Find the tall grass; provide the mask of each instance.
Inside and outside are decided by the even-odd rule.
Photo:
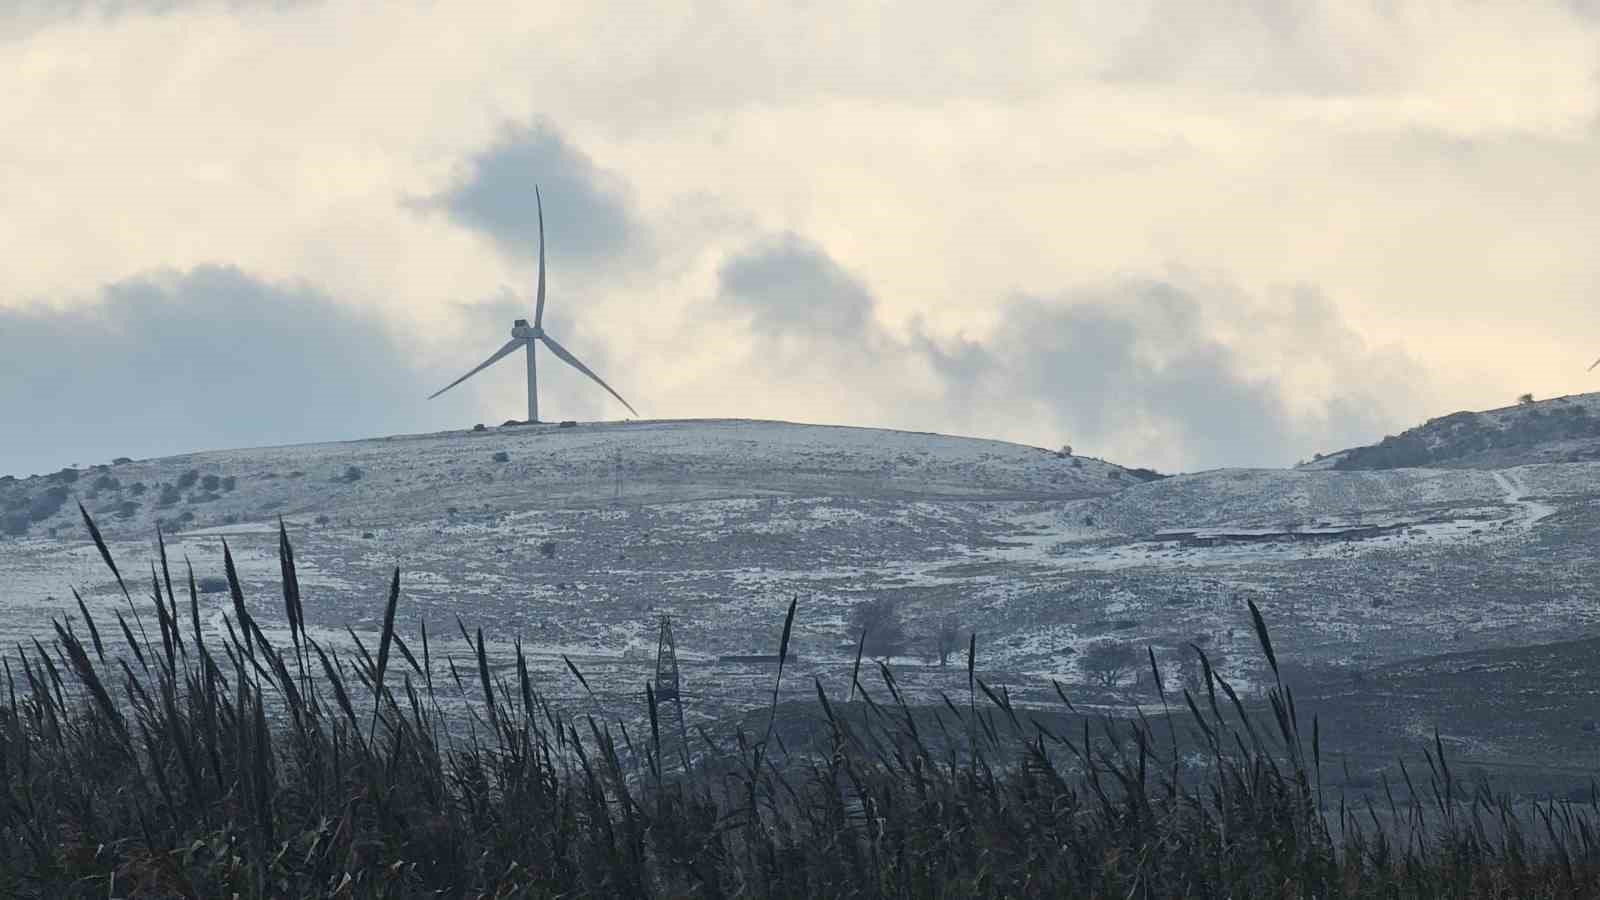
[[[88,608],[3,660],[4,694],[0,701],[0,893],[6,896],[365,897],[1567,897],[1600,893],[1596,807],[1538,806],[1520,816],[1509,798],[1459,791],[1439,741],[1425,751],[1429,785],[1361,805],[1323,796],[1320,726],[1295,707],[1258,608],[1249,612],[1274,681],[1261,705],[1248,706],[1198,647],[1205,688],[1171,696],[1151,656],[1164,722],[1102,720],[1065,735],[984,681],[969,639],[967,703],[913,706],[886,665],[869,691],[856,660],[851,697],[841,701],[814,684],[820,741],[785,747],[778,691],[798,603],[790,603],[766,728],[720,745],[704,731],[693,758],[665,759],[653,689],[645,692],[651,734],[637,743],[624,727],[562,712],[533,681],[520,644],[511,677],[495,677],[480,631],[459,630],[471,656],[460,666],[421,630],[417,654],[394,627],[401,573],[391,579],[375,656],[355,632],[344,654],[324,646],[307,631],[292,546],[281,522],[279,540],[287,646],[274,644],[249,613],[230,551],[224,556],[232,603],[224,641],[202,629],[192,567],[183,608],[162,543],[151,577],[152,635],[88,513],[84,522],[122,590],[131,619],[116,612],[127,653],[110,652]]]

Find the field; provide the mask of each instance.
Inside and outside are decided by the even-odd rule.
[[[1246,702],[1201,650],[1202,684],[1169,695],[1160,666],[1149,657],[1161,715],[1094,723],[1062,693],[1052,712],[1024,709],[980,675],[974,640],[966,648],[966,705],[912,706],[888,664],[838,697],[814,680],[815,711],[799,719],[779,700],[799,603],[791,600],[780,632],[765,727],[739,728],[725,741],[697,728],[700,746],[670,746],[658,696],[646,690],[647,730],[597,720],[548,697],[519,646],[506,673],[490,663],[482,630],[467,634],[468,660],[436,676],[427,631],[415,636],[421,660],[395,628],[400,581],[392,579],[373,648],[351,633],[354,653],[328,649],[308,631],[292,541],[280,530],[279,557],[288,636],[274,641],[249,612],[230,552],[224,562],[233,608],[226,640],[207,639],[192,579],[186,615],[165,577],[151,587],[159,642],[119,622],[126,641],[108,654],[93,612],[52,626],[56,639],[6,659],[0,734],[0,887],[8,896],[669,897],[1133,896],[1572,897],[1600,891],[1600,790],[1591,782],[1587,797],[1530,804],[1454,769],[1437,732],[1415,781],[1409,769],[1361,809],[1343,789],[1325,790],[1322,718],[1309,711],[1309,737],[1258,606],[1247,600],[1252,632],[1272,679],[1260,705]],[[85,512],[85,526],[131,607],[131,596],[102,537]]]

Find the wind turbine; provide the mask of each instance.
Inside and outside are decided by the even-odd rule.
[[[528,407],[528,421],[535,424],[539,421],[537,389],[536,346],[541,341],[559,358],[596,382],[626,407],[636,418],[638,414],[633,407],[595,373],[541,328],[545,302],[545,259],[542,212],[542,200],[535,185],[539,230],[539,262],[535,319],[531,327],[525,319],[516,319],[511,331],[512,339],[475,368],[431,396],[430,401],[520,348],[526,348],[526,360]]]

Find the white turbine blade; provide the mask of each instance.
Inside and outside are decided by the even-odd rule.
[[[636,417],[640,416],[633,407],[597,375],[551,337],[547,334],[540,337],[555,355],[593,380],[601,386],[626,407]]]
[[[1594,363],[1593,362],[1587,371],[1593,371],[1596,366],[1600,366],[1600,359],[1597,359]]]
[[[539,243],[539,262],[536,306],[535,327],[542,327],[542,317],[545,304],[545,255],[542,214],[542,203],[537,185],[536,186],[536,205],[538,213]]]
[[[430,400],[438,396],[471,377],[520,347],[524,344],[524,339],[516,338],[510,341],[482,363],[452,383],[429,397]]]

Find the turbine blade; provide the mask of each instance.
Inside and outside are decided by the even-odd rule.
[[[525,341],[520,338],[514,338],[479,365],[444,388],[429,396],[430,400],[445,392],[476,374],[523,345]]]
[[[626,407],[636,417],[640,416],[630,404],[596,374],[546,333],[539,338],[544,341],[552,353],[596,382]]]
[[[542,317],[545,304],[545,255],[542,214],[542,201],[536,184],[536,205],[538,213],[539,243],[539,258],[535,327],[542,327]]]
[[[1596,366],[1600,366],[1600,359],[1597,359],[1594,363],[1593,362],[1587,371],[1593,371]]]

